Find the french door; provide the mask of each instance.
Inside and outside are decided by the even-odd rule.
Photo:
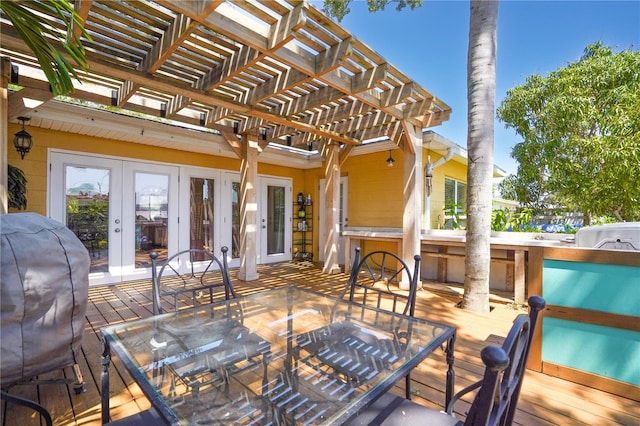
[[[178,168],[171,166],[57,152],[52,151],[49,185],[49,216],[70,228],[87,247],[91,260],[89,280],[91,285],[111,283],[151,276],[149,253],[156,251],[161,261],[167,258],[167,254],[175,252],[178,246],[177,233]]]
[[[270,263],[286,261],[291,259],[292,236],[292,188],[290,179],[266,177],[260,177],[259,182],[260,191],[258,198],[258,227],[258,248],[258,263]]]
[[[159,254],[158,261],[162,262],[171,254],[190,248],[205,249],[219,256],[223,245],[229,247],[228,262],[232,268],[240,265],[240,174],[211,169],[169,165],[51,151],[50,156],[51,164],[49,182],[49,216],[69,227],[86,246],[91,258],[90,285],[113,283],[150,277],[151,273],[149,255],[153,250]],[[257,184],[257,216],[258,224],[256,236],[258,264],[291,260],[291,179],[259,176]],[[173,265],[180,268],[190,265]]]
[[[279,262],[291,260],[292,218],[292,201],[291,197],[292,185],[290,179],[260,176],[258,179],[257,202],[258,209],[257,214],[258,226],[256,236],[258,264]],[[221,220],[222,224],[221,234],[223,239],[229,247],[230,265],[239,267],[240,245],[240,173],[224,172],[221,178],[222,195],[221,200],[222,207]]]

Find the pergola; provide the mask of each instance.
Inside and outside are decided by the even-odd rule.
[[[256,1],[190,0],[123,1],[109,0],[75,0],[74,5],[93,41],[84,40],[90,67],[68,97],[88,107],[108,106],[166,120],[171,125],[193,133],[194,126],[204,132],[201,139],[222,142],[241,162],[241,279],[256,279],[255,227],[247,226],[257,222],[255,184],[259,154],[278,147],[295,167],[296,152],[317,151],[322,157],[326,177],[325,212],[326,241],[321,242],[327,273],[337,269],[337,234],[340,167],[354,147],[369,139],[386,138],[403,150],[405,161],[403,252],[407,258],[419,251],[421,196],[424,181],[421,149],[423,129],[441,124],[449,118],[450,108],[308,2],[293,0]],[[35,58],[3,15],[1,28],[2,86],[6,94],[9,82],[19,86],[21,90],[9,90],[2,103],[4,126],[3,142],[4,178],[6,183],[6,123],[30,112],[23,100],[32,99],[47,103],[59,103],[64,100],[54,98]],[[40,13],[44,22],[62,32],[66,30],[58,17]]]

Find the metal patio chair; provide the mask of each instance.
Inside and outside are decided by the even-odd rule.
[[[433,410],[388,392],[351,422],[350,426],[365,425],[428,425],[432,426],[447,425],[466,426],[495,425],[511,425],[515,412],[525,371],[532,338],[536,325],[539,312],[546,304],[543,298],[538,296],[531,296],[528,301],[530,309],[529,315],[521,314],[516,319],[502,346],[489,345],[481,351],[481,358],[486,367],[483,378],[454,395],[445,412]],[[455,418],[453,413],[454,405],[461,397],[474,390],[477,392],[464,421]]]
[[[233,301],[237,296],[229,276],[227,260],[228,247],[221,247],[221,259],[207,251],[199,249],[185,250],[175,254],[167,259],[156,274],[158,253],[151,252],[154,311],[154,315],[163,314],[162,302],[170,301],[176,314],[175,321],[165,321],[165,325],[157,330],[157,338],[162,341],[162,349],[157,352],[158,359],[166,358],[163,353],[184,353],[172,362],[160,362],[163,366],[157,375],[165,376],[167,367],[173,379],[183,383],[196,395],[203,386],[213,385],[227,387],[231,376],[239,371],[258,365],[262,362],[265,381],[267,365],[270,359],[270,345],[243,324],[244,316],[241,304]],[[206,305],[222,300],[231,301],[221,310],[211,310],[211,315],[223,315],[223,320],[212,330],[207,331],[209,339],[216,342],[211,348],[197,356],[187,356],[193,343],[187,341],[183,330],[198,327],[197,315],[201,315],[201,309],[194,309],[191,315],[182,315],[178,313],[188,307],[206,308]]]
[[[341,378],[347,384],[358,384],[368,381],[372,372],[388,369],[395,358],[402,356],[410,338],[411,327],[401,316],[393,317],[394,323],[389,328],[395,330],[391,339],[380,338],[366,331],[367,322],[375,322],[388,317],[372,314],[370,308],[410,316],[414,315],[420,260],[420,256],[414,256],[414,266],[412,270],[397,254],[385,251],[374,251],[360,259],[360,248],[357,247],[349,281],[339,297],[350,302],[349,307],[344,310],[332,312],[333,319],[332,324],[319,330],[315,330],[296,336],[298,359],[317,369],[328,367],[334,376]],[[404,278],[408,279],[410,289],[404,290],[399,289],[400,281]],[[406,375],[407,398],[410,398],[410,376]]]

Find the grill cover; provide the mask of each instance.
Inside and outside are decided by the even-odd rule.
[[[640,222],[625,222],[623,223],[615,223],[581,228],[575,235],[575,242],[577,247],[598,248],[612,250],[623,250],[640,251]]]
[[[30,379],[40,374],[73,365],[80,352],[88,297],[88,278],[90,259],[87,250],[73,232],[58,222],[34,213],[16,213],[0,215],[1,256],[0,283],[1,370],[0,381],[2,387],[23,379]]]

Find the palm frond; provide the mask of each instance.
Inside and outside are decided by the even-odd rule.
[[[24,2],[0,1],[0,9],[12,23],[15,30],[36,57],[51,86],[54,95],[66,94],[74,91],[73,78],[81,82],[80,77],[76,70],[58,49],[60,45],[70,56],[79,70],[86,71],[88,65],[81,39],[81,35],[91,42],[91,38],[84,28],[80,17],[67,0],[52,0],[45,2]],[[59,17],[64,25],[66,32],[51,26],[37,16],[36,12],[41,12],[48,15],[55,15]],[[80,28],[79,34],[73,31],[73,28]]]

